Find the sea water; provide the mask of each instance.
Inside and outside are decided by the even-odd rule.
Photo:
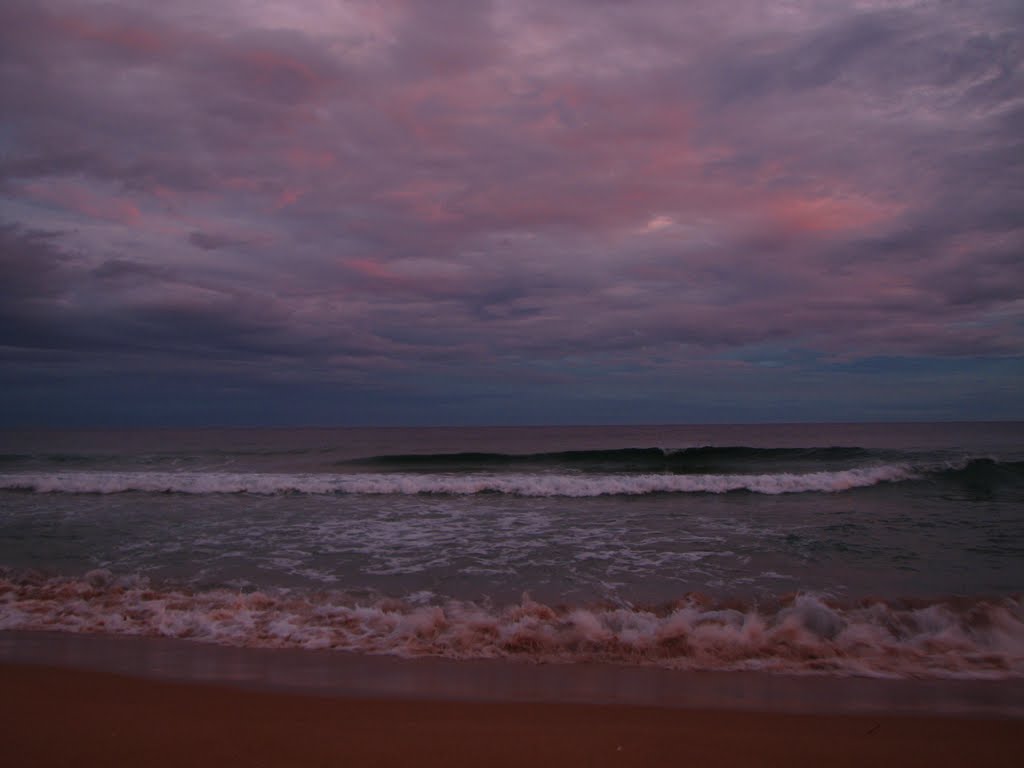
[[[0,629],[175,637],[243,647],[310,648],[457,659],[508,658],[567,663],[592,661],[698,670],[745,670],[898,677],[1024,678],[1024,424],[809,425],[363,429],[246,429],[5,432],[0,438]]]

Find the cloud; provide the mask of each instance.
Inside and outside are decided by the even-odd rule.
[[[245,239],[228,235],[213,233],[208,233],[197,231],[193,231],[188,236],[188,241],[193,245],[205,251],[213,251],[236,246],[245,246],[249,241]]]
[[[295,7],[245,0],[143,9],[134,3],[12,2],[0,9],[0,100],[0,205],[3,209],[4,341],[8,361],[46,349],[65,349],[69,376],[87,355],[109,355],[109,369],[158,365],[207,371],[246,368],[262,378],[302,371],[308,379],[397,386],[397,373],[449,383],[453,371],[486,387],[496,369],[505,381],[542,382],[557,361],[562,382],[605,376],[608,388],[662,390],[683,368],[771,357],[794,377],[828,361],[891,356],[1007,360],[1021,355],[1024,270],[1021,14],[1014,3],[982,2],[960,7],[910,3],[736,3],[726,15],[714,3],[464,2],[305,3]],[[625,366],[647,377],[626,385],[616,372]]]

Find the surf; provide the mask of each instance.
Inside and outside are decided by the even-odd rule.
[[[526,497],[583,497],[665,494],[748,492],[773,495],[789,493],[834,493],[914,478],[912,469],[896,465],[869,468],[801,473],[679,475],[656,474],[478,473],[470,474],[436,473],[273,474],[269,473],[181,472],[106,472],[12,473],[0,476],[0,490],[15,492],[88,494],[141,493],[280,495],[288,494],[431,495],[464,495],[495,494]]]
[[[455,659],[502,658],[544,663],[609,663],[693,670],[759,670],[785,673],[902,677],[1000,679],[1024,678],[1024,609],[1019,596],[900,600],[867,599],[845,602],[809,591],[753,601],[718,602],[702,593],[687,594],[675,601],[652,606],[608,603],[546,604],[524,595],[519,601],[501,605],[484,602],[424,599],[424,595],[358,597],[341,592],[243,591],[217,588],[196,591],[152,586],[144,576],[116,575],[101,568],[78,578],[44,576],[36,573],[0,574],[0,629],[49,630],[172,637],[246,647],[323,649],[407,657],[434,656]]]

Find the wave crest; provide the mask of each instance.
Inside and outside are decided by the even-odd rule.
[[[813,594],[788,595],[766,603],[722,605],[696,593],[668,606],[650,607],[599,605],[551,606],[527,598],[507,606],[455,601],[425,604],[418,597],[359,600],[343,593],[307,595],[215,589],[202,592],[152,589],[143,577],[117,577],[104,569],[76,579],[23,575],[0,578],[0,628],[164,636],[243,646],[331,649],[411,657],[428,655],[452,658],[519,658],[539,662],[609,662],[697,670],[764,670],[781,672],[912,677],[1024,678],[1024,611],[1019,597],[900,602],[875,600],[843,605]]]
[[[0,490],[46,493],[84,493],[103,494],[129,492],[200,494],[335,494],[404,495],[427,494],[464,495],[491,493],[533,497],[589,497],[609,495],[640,495],[656,493],[724,493],[742,491],[764,494],[819,492],[831,493],[914,478],[914,470],[901,466],[876,467],[804,473],[679,475],[671,474],[625,474],[591,475],[558,473],[418,474],[285,474],[201,472],[102,472],[24,473],[0,475]]]

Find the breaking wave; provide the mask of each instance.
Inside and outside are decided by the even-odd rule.
[[[712,493],[747,492],[770,495],[792,493],[835,493],[878,485],[912,481],[956,484],[975,491],[989,491],[1002,486],[1024,484],[1024,462],[1001,462],[985,457],[925,466],[905,463],[812,471],[780,471],[756,473],[734,473],[682,474],[671,472],[611,473],[539,471],[531,472],[516,471],[329,473],[272,473],[205,471],[119,471],[9,472],[0,474],[0,491],[51,493],[101,494],[129,492],[199,494],[331,494],[404,495],[427,494],[464,495],[493,493],[531,497],[583,497],[669,493]]]
[[[518,603],[502,606],[462,601],[426,602],[421,597],[359,599],[344,593],[242,592],[218,588],[200,592],[152,588],[144,577],[119,577],[100,569],[78,579],[9,572],[0,577],[0,629],[40,630],[161,636],[248,647],[328,649],[403,656],[437,656],[455,659],[518,658],[538,662],[604,662],[696,670],[761,670],[778,672],[903,677],[1024,678],[1024,612],[1020,597],[890,601],[874,599],[842,604],[816,594],[795,594],[757,603],[718,603],[694,593],[674,603],[651,607],[600,604],[556,606],[535,602],[525,595]]]
[[[491,493],[533,497],[590,497],[610,495],[640,495],[658,493],[724,493],[742,491],[763,494],[818,492],[830,493],[911,479],[919,476],[912,468],[901,466],[876,467],[802,473],[680,475],[674,474],[624,474],[602,475],[554,473],[504,473],[450,474],[446,473],[314,474],[233,473],[215,472],[105,472],[13,473],[0,475],[0,490],[45,493],[105,494],[129,492],[200,494],[388,494],[404,495],[427,494],[467,495]]]

